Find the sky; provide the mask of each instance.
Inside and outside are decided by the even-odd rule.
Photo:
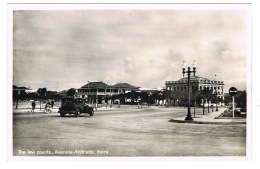
[[[187,66],[192,66],[194,59],[197,63],[197,71],[196,75],[210,79],[224,81],[226,93],[231,86],[235,86],[239,90],[246,90],[248,69],[247,64],[248,54],[247,35],[248,17],[245,11],[241,10],[59,10],[18,10],[13,13],[13,85],[29,87],[35,90],[44,86],[49,90],[62,90],[72,88],[79,88],[91,81],[102,81],[109,85],[113,85],[121,82],[144,88],[152,88],[165,87],[165,81],[174,81],[182,78],[182,64],[184,60]]]

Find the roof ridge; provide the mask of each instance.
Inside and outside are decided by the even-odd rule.
[[[199,79],[201,78],[205,80],[209,80],[212,81],[209,79],[204,77],[198,76],[190,76],[190,78],[194,78]],[[180,81],[188,78],[189,77],[184,77],[178,80],[176,81]]]

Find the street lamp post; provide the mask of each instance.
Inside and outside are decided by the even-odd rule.
[[[216,93],[216,111],[218,111],[218,97]]]
[[[110,108],[112,108],[112,104],[113,100],[112,102],[112,96],[113,94],[111,92],[111,101]]]
[[[186,72],[188,76],[188,110],[187,115],[185,119],[185,121],[191,121],[193,120],[190,109],[190,77],[191,73],[193,73],[195,77],[196,69],[196,64],[195,59],[193,65],[193,70],[190,70],[190,67],[187,68],[187,71],[185,71],[185,62],[183,62],[182,68],[183,78]]]
[[[90,82],[88,80],[88,91],[87,93],[88,95],[87,94],[88,104],[90,104],[90,93],[89,84]]]
[[[110,108],[112,108],[112,94],[113,96],[112,90],[110,85],[110,89],[111,99]]]

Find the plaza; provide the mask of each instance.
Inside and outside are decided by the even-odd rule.
[[[187,108],[181,107],[172,107],[166,108],[163,106],[154,106],[138,108],[136,105],[123,105],[119,107],[108,108],[104,107],[98,109],[93,117],[86,115],[82,115],[79,117],[70,116],[60,117],[55,108],[52,114],[47,114],[37,109],[34,113],[28,112],[27,109],[20,109],[14,110],[13,119],[13,156],[70,156],[93,157],[172,157],[211,156],[246,156],[246,124],[236,124],[232,123],[228,124],[201,124],[168,122],[173,118],[184,118],[187,112]],[[212,112],[208,114],[202,115],[202,108],[196,108],[196,116],[203,116],[213,115],[219,112]],[[220,111],[225,110],[220,107]]]

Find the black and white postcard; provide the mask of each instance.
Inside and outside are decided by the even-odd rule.
[[[188,159],[199,158],[240,159],[245,160],[251,158],[251,63],[252,37],[251,4],[245,4],[9,4],[8,9],[8,64],[10,97],[8,111],[9,157],[16,159],[75,157],[80,159],[133,157],[138,158]]]

